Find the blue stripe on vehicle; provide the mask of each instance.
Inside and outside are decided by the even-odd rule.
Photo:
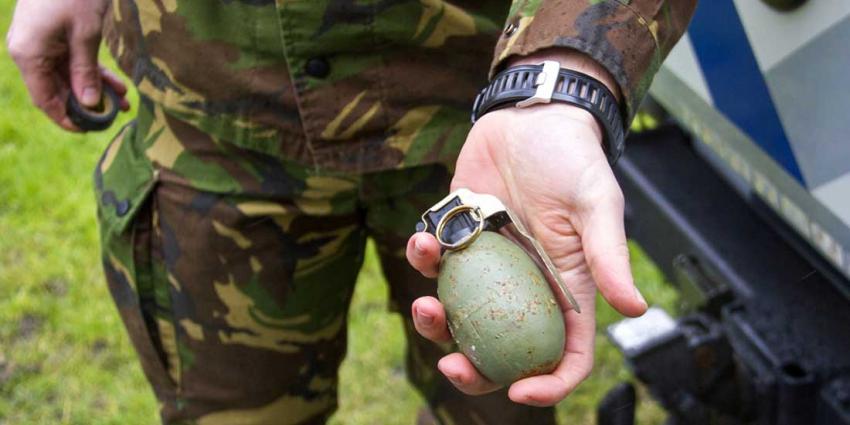
[[[716,107],[744,132],[769,155],[805,187],[805,183],[772,99],[732,0],[704,0],[699,2],[689,32],[693,46]]]

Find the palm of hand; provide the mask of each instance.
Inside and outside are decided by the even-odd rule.
[[[552,405],[567,396],[592,370],[595,327],[594,300],[597,284],[611,304],[626,315],[641,314],[646,307],[633,289],[623,228],[623,203],[622,196],[600,145],[598,129],[586,113],[573,108],[551,105],[543,112],[512,109],[493,112],[482,118],[472,130],[458,160],[452,190],[462,188],[499,197],[523,222],[548,253],[582,309],[581,314],[565,309],[566,340],[565,355],[555,371],[550,374],[523,379],[512,385],[508,395],[516,402],[535,405]],[[441,361],[440,368],[460,389],[469,393],[484,393],[497,388],[477,373],[462,355],[452,354]],[[414,312],[433,311],[436,300],[419,299],[414,305]],[[445,339],[448,333],[424,329],[416,326],[424,336],[437,340]],[[434,326],[445,326],[442,309],[439,305]],[[408,255],[412,264],[422,271],[413,252],[409,248]],[[425,255],[433,264],[439,256]]]

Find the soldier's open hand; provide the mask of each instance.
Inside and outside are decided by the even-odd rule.
[[[119,96],[121,110],[129,110],[129,104],[125,97],[127,89],[117,76],[98,65],[98,56],[103,18],[108,8],[109,0],[21,0],[17,3],[11,27],[7,35],[7,48],[20,70],[34,104],[46,113],[55,122],[68,131],[80,131],[66,115],[66,101],[72,91],[84,106],[96,107],[100,101],[103,83],[109,84]]]
[[[547,251],[582,309],[581,313],[565,309],[566,340],[564,358],[551,374],[522,379],[510,386],[509,396],[514,402],[542,406],[552,405],[563,399],[590,373],[593,363],[595,324],[594,302],[597,287],[614,308],[627,316],[638,316],[647,309],[646,303],[633,284],[623,222],[624,199],[601,147],[601,130],[589,113],[569,105],[552,104],[528,109],[509,108],[486,114],[475,124],[458,159],[452,190],[464,187],[476,192],[496,195],[517,214]],[[438,366],[442,373],[462,391],[472,395],[489,392],[499,388],[479,374],[467,358],[458,352],[442,358]],[[424,297],[415,301],[412,307],[415,325],[420,334],[434,341],[450,341],[443,307],[434,297]],[[410,263],[425,276],[435,277],[439,271],[440,247],[433,235],[418,232],[409,241],[406,254]]]

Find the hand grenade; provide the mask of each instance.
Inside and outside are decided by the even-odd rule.
[[[445,308],[450,331],[459,348],[483,375],[494,382],[506,385],[525,377],[548,373],[556,367],[563,355],[565,338],[564,321],[561,305],[579,311],[578,307],[544,250],[511,211],[495,196],[475,193],[464,188],[452,193],[425,212],[416,230],[432,233],[444,249],[438,280],[438,295]]]

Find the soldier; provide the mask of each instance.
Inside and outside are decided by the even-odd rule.
[[[595,288],[619,311],[630,316],[642,314],[647,305],[633,285],[623,227],[623,201],[602,147],[603,126],[586,110],[563,102],[488,112],[472,128],[467,117],[476,92],[497,70],[549,60],[599,80],[619,99],[620,111],[628,123],[663,58],[684,31],[696,0],[556,1],[327,0],[323,1],[255,0],[19,0],[8,39],[9,50],[19,66],[34,103],[65,130],[78,131],[65,114],[65,100],[71,92],[89,107],[98,104],[103,83],[116,88],[127,111],[126,86],[98,65],[97,52],[102,37],[141,95],[136,117],[108,146],[94,171],[104,266],[109,287],[159,402],[163,423],[235,424],[322,424],[336,408],[337,371],[346,349],[346,313],[368,236],[376,241],[394,308],[405,316],[409,377],[443,424],[554,423],[552,407],[590,373],[593,357]],[[567,342],[564,359],[553,374],[524,379],[501,391],[480,376],[462,354],[449,354],[449,346],[428,341],[448,341],[443,310],[432,296],[439,249],[434,238],[420,233],[407,240],[420,212],[447,194],[451,186],[497,195],[516,211],[548,250],[584,310],[566,312]]]

